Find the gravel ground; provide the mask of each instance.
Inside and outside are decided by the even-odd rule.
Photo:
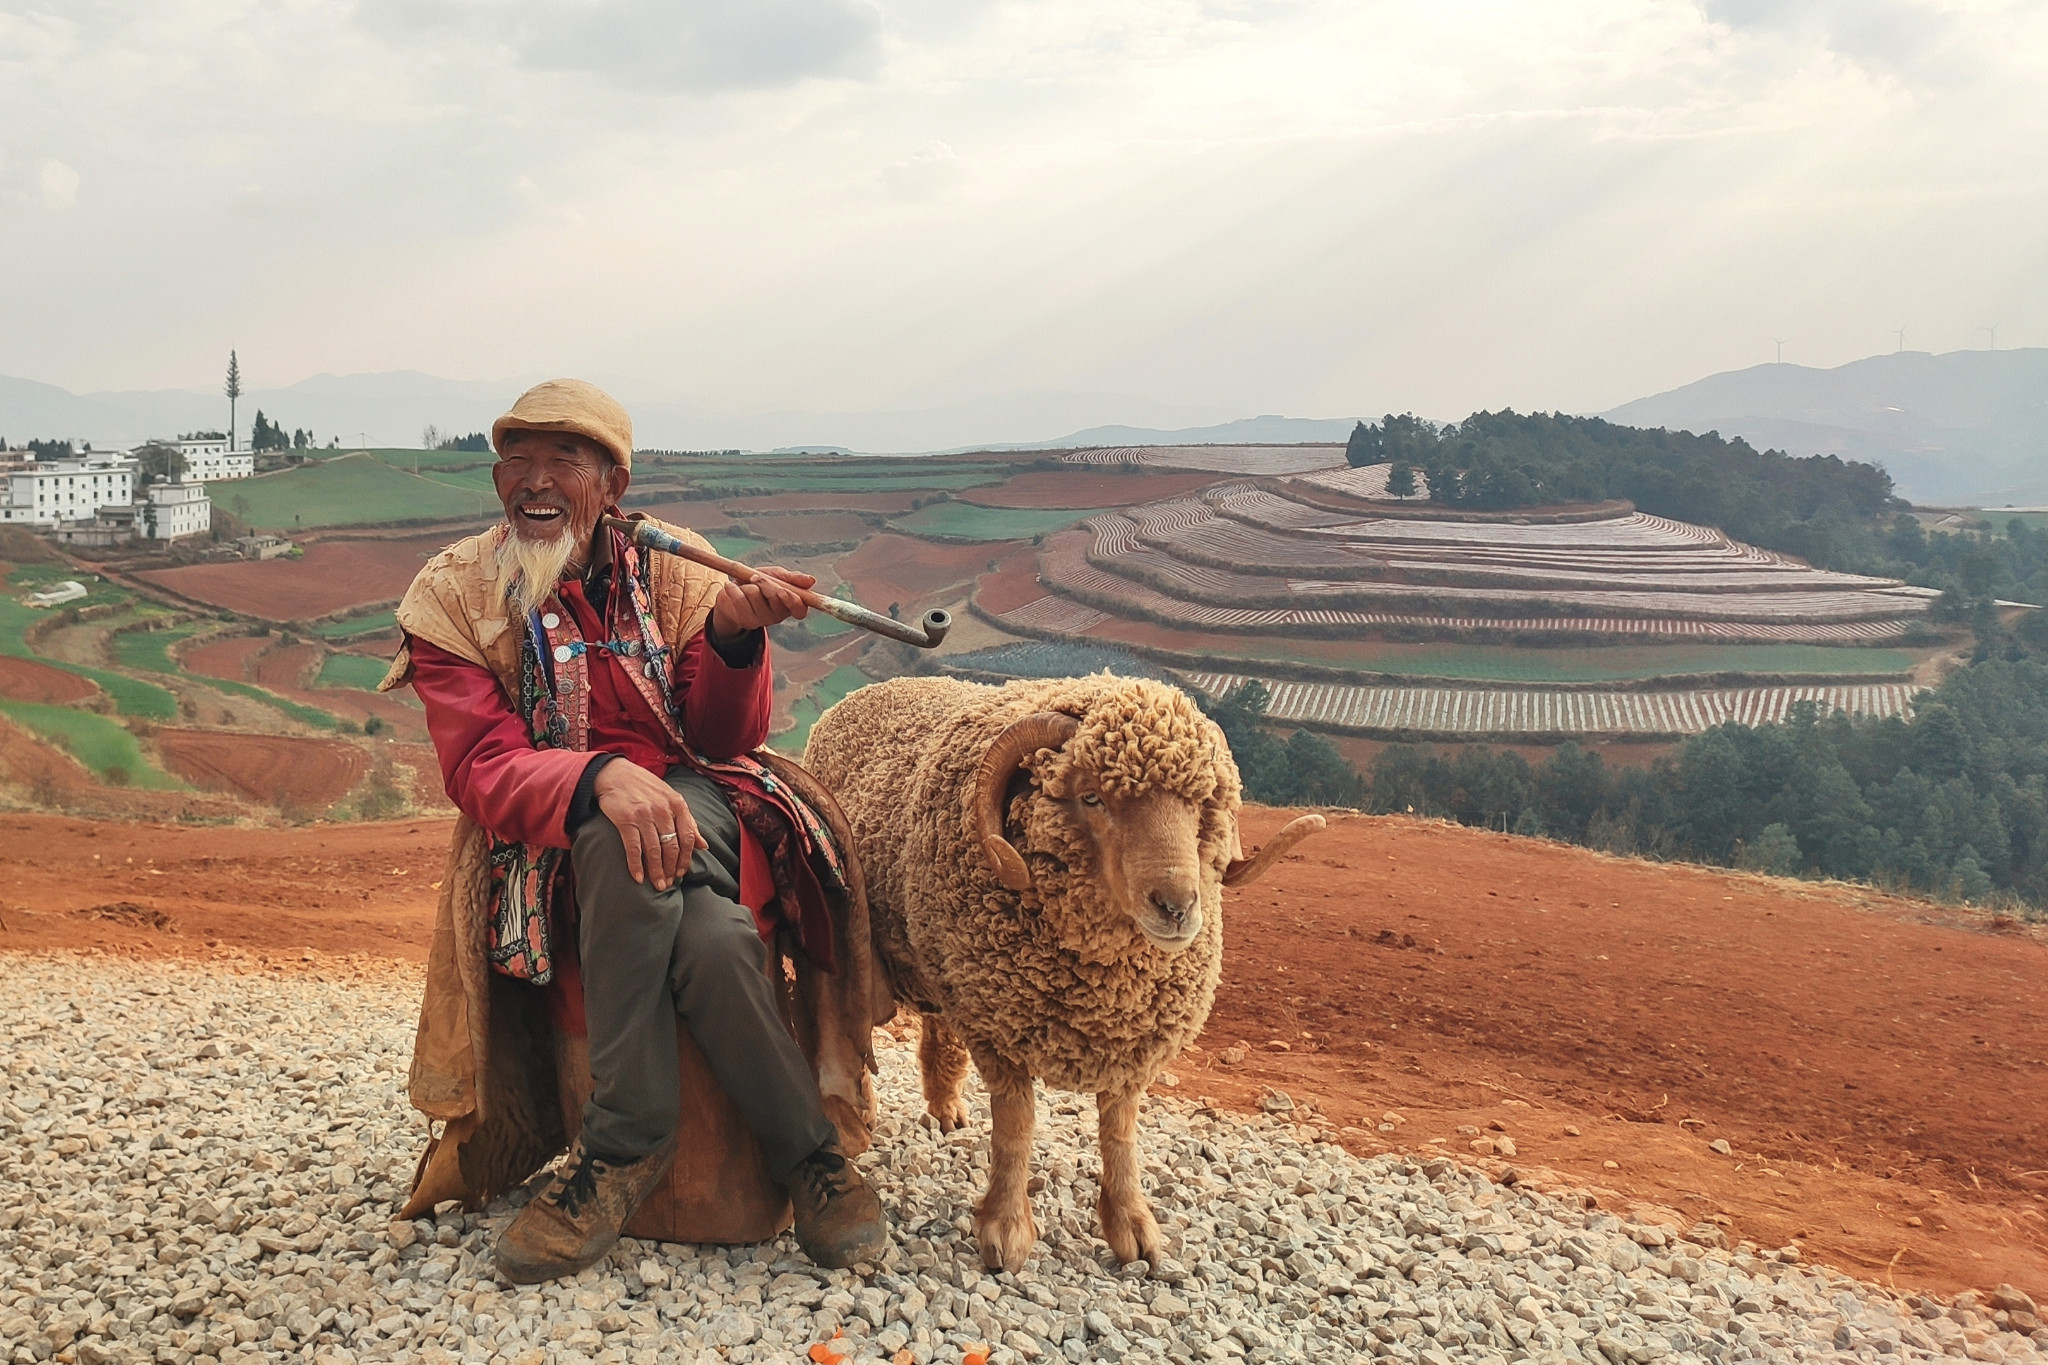
[[[865,1167],[897,1219],[899,1246],[873,1274],[815,1271],[789,1243],[723,1250],[624,1242],[609,1260],[571,1281],[525,1290],[495,1280],[487,1248],[513,1206],[398,1225],[386,1221],[418,1153],[422,1129],[402,1097],[419,978],[389,966],[239,973],[216,965],[0,955],[0,1023],[9,1041],[0,1133],[0,1358],[9,1361],[456,1360],[568,1365],[583,1361],[798,1362],[821,1340],[854,1358],[951,1365],[984,1342],[996,1361],[1449,1361],[1918,1360],[1945,1354],[1992,1362],[2048,1359],[2048,1335],[2019,1294],[1903,1299],[1776,1251],[1725,1250],[1718,1228],[1663,1229],[1510,1187],[1442,1158],[1358,1160],[1284,1123],[1156,1103],[1143,1122],[1154,1204],[1178,1251],[1156,1268],[1111,1269],[1092,1226],[1097,1160],[1086,1105],[1058,1092],[1042,1097],[1037,1211],[1045,1240],[1025,1274],[986,1274],[967,1234],[987,1160],[986,1121],[943,1140],[921,1121],[911,1046],[883,1048],[884,1128]]]

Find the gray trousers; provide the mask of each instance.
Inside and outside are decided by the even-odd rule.
[[[618,829],[599,810],[575,834],[571,855],[580,917],[580,944],[590,1067],[596,1087],[583,1112],[583,1135],[589,1150],[627,1160],[655,1150],[676,1131],[680,1116],[679,1064],[675,1022],[680,1015],[720,1083],[762,1144],[770,1176],[785,1180],[800,1162],[837,1134],[823,1110],[818,1086],[800,1049],[783,1023],[753,914],[739,903],[740,825],[714,781],[679,765],[664,778],[687,802],[708,848],[697,852],[685,874],[666,893],[631,878]]]

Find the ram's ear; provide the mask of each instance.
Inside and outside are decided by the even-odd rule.
[[[1030,873],[1022,857],[1008,841],[1004,831],[1006,796],[1010,779],[1022,763],[1040,749],[1060,749],[1079,730],[1079,720],[1060,712],[1034,712],[1009,725],[982,756],[977,776],[975,808],[982,852],[1000,882],[1010,890],[1023,891],[1031,885]]]
[[[1326,818],[1319,814],[1308,814],[1296,818],[1280,830],[1269,843],[1257,850],[1250,858],[1234,857],[1226,867],[1223,878],[1224,886],[1235,886],[1250,883],[1262,875],[1296,844],[1327,826]]]

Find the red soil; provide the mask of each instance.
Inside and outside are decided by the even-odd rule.
[[[188,673],[234,681],[248,681],[248,664],[254,656],[274,642],[270,637],[236,636],[209,641],[187,649],[180,655],[180,663]]]
[[[253,672],[252,680],[261,686],[282,692],[299,690],[312,682],[327,652],[317,645],[302,643],[288,646],[280,645],[261,653],[249,661]]]
[[[1187,494],[1221,480],[1225,476],[1208,472],[1114,473],[1110,467],[1074,466],[1070,470],[1026,472],[997,486],[962,490],[956,495],[960,501],[993,507],[1058,509],[1124,507]],[[1140,470],[1145,466],[1118,466],[1125,469]]]
[[[702,500],[676,501],[628,507],[626,511],[630,513],[644,513],[655,519],[704,532],[728,528],[732,521],[720,504]]]
[[[420,742],[426,738],[423,711],[411,701],[409,692],[380,694],[351,688],[318,688],[310,685],[326,652],[319,644],[280,645],[274,637],[238,636],[204,643],[187,650],[181,658],[186,671],[199,676],[255,683],[288,700],[319,709],[358,725],[375,715],[391,728],[391,739]]]
[[[905,616],[931,602],[950,600],[982,573],[991,559],[999,560],[1026,547],[1017,542],[998,542],[969,545],[940,545],[890,533],[877,534],[837,562],[837,573],[854,587],[859,602],[880,612],[892,602],[899,603]]]
[[[0,656],[0,699],[60,705],[89,698],[100,689],[89,680],[33,660]]]
[[[1000,561],[996,573],[985,573],[977,578],[974,599],[984,610],[996,613],[1008,611],[1048,595],[1037,577],[1037,560],[1035,555],[1017,554]]]
[[[1796,1238],[1808,1257],[1907,1290],[2015,1285],[2048,1294],[2048,1181],[2040,1169],[2039,1116],[2048,1110],[2048,943],[1978,918],[1860,890],[1613,859],[1578,849],[1409,819],[1345,817],[1227,905],[1225,978],[1201,1045],[1175,1062],[1173,1094],[1246,1109],[1277,1087],[1355,1151],[1445,1152],[1501,1170],[1501,1159],[1475,1157],[1456,1128],[1501,1123],[1520,1149],[1512,1164],[1538,1187],[1589,1190],[1602,1206],[1668,1220],[1727,1219],[1730,1236],[1774,1247]],[[450,827],[446,820],[268,830],[96,824],[52,817],[0,816],[0,948],[97,948],[146,955],[249,951],[298,959],[309,950],[424,960]],[[123,898],[170,912],[179,934],[67,917],[70,910]],[[1244,838],[1255,845],[1292,812],[1249,810]],[[1375,1131],[1387,1112],[1402,1117],[1393,1134]]]
[[[158,731],[154,740],[167,766],[185,780],[209,789],[235,793],[259,802],[319,810],[338,800],[368,772],[371,757],[360,747],[346,742],[213,731],[167,729]]]
[[[807,545],[860,541],[877,532],[877,527],[858,516],[844,512],[802,513],[753,517],[745,522],[746,531],[756,537],[783,544]]]
[[[916,490],[898,491],[830,493],[796,492],[762,496],[724,499],[718,505],[739,518],[756,511],[839,511],[848,509],[894,515],[909,511],[920,493]]]
[[[428,557],[451,542],[450,535],[440,533],[395,539],[323,540],[307,544],[303,558],[198,565],[140,573],[135,576],[192,600],[273,621],[303,620],[400,597]]]
[[[416,742],[395,742],[389,744],[386,751],[395,763],[411,770],[410,792],[416,804],[426,811],[446,812],[453,809],[447,798],[436,752],[431,744]]]
[[[1450,1140],[1444,1150],[1470,1159],[1455,1126],[1502,1121],[1520,1149],[1514,1163],[1535,1180],[1593,1188],[1604,1206],[1669,1206],[1687,1221],[1726,1216],[1735,1235],[1772,1247],[1797,1239],[1810,1255],[1872,1278],[1945,1291],[2006,1281],[2048,1290],[2048,1180],[2039,1145],[2040,1116],[2048,1111],[2048,934],[1984,932],[1985,921],[1855,888],[1769,880],[1719,870],[1624,861],[1580,849],[1408,819],[1348,816],[1231,904],[1226,979],[1199,1052],[1181,1059],[1181,1088],[1245,1104],[1270,1085],[1311,1101],[1358,1151]],[[1277,828],[1284,814],[1257,810],[1245,821],[1248,846]],[[1373,1131],[1387,1110],[1406,1118],[1392,1136]],[[1222,1049],[1246,1041],[1244,1061],[1228,1066]],[[1707,1149],[1716,1137],[1733,1144],[1730,1157]]]

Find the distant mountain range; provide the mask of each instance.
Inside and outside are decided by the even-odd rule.
[[[1601,413],[1615,423],[1719,433],[1798,455],[1830,453],[1880,463],[1891,472],[1902,494],[1923,504],[2048,505],[2048,348],[2029,349],[1881,355],[1827,370],[1776,363],[1720,374]],[[1228,421],[1226,411],[1161,403],[1119,394],[1034,391],[1000,395],[939,407],[876,413],[773,413],[731,417],[620,393],[635,416],[637,442],[652,449],[835,449],[887,453],[1163,444],[1277,444],[1342,441],[1354,418],[1311,419],[1269,415]],[[288,431],[302,427],[347,445],[412,446],[430,423],[448,435],[483,430],[531,380],[458,381],[403,371],[341,377],[323,374],[288,387],[248,392],[238,408],[244,438],[259,407]],[[0,376],[0,435],[18,443],[42,436],[120,445],[224,424],[227,403],[219,395],[179,390],[73,393],[49,384]]]
[[[2048,504],[2048,347],[2001,351],[1907,352],[1875,356],[1830,369],[1773,363],[1727,372],[1599,414],[1616,423],[1740,436],[1753,445],[1798,455],[1829,454],[1881,464],[1891,473],[1902,495],[1921,503],[1990,506]]]
[[[1165,403],[1114,393],[1031,391],[999,395],[938,407],[875,413],[767,413],[734,417],[641,397],[621,389],[618,395],[635,417],[636,440],[643,448],[776,450],[834,448],[879,453],[914,453],[1012,443],[1015,448],[1052,448],[1077,442],[1056,434],[1118,422],[1139,423],[1161,435],[1230,417],[1228,410]],[[493,381],[453,381],[414,371],[345,376],[321,375],[284,388],[251,390],[239,400],[238,422],[245,441],[257,409],[289,430],[308,428],[325,444],[335,436],[345,445],[414,447],[429,424],[450,435],[486,429],[537,376]],[[18,444],[40,437],[123,445],[191,430],[223,428],[228,418],[227,401],[219,394],[173,390],[73,394],[53,385],[0,376],[0,435]]]

